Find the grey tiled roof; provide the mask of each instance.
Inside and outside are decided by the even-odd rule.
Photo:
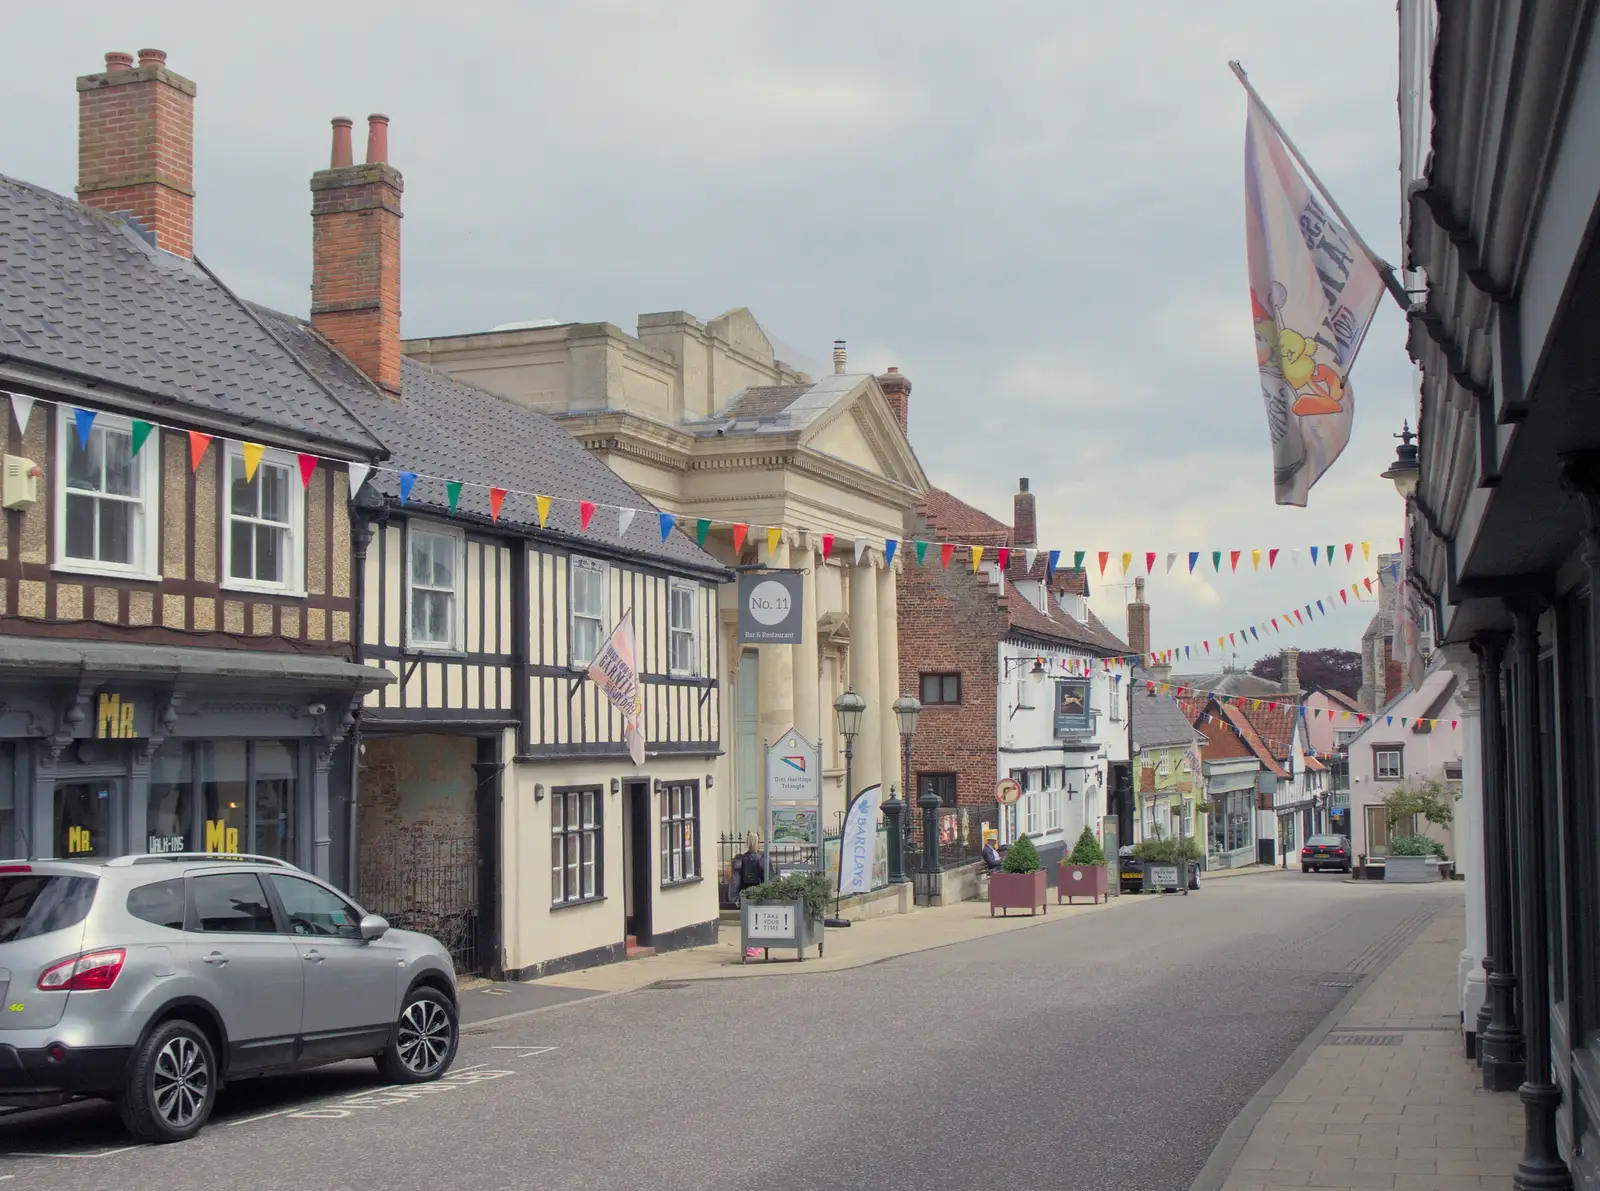
[[[142,392],[209,415],[202,423],[273,428],[346,448],[355,457],[380,455],[382,446],[308,374],[303,366],[255,320],[250,310],[200,264],[154,248],[123,219],[0,174],[0,353],[20,362]]]
[[[1151,681],[1170,682],[1170,679],[1159,679],[1141,669],[1133,673],[1133,715],[1132,728],[1134,744],[1137,748],[1156,747],[1191,743],[1205,738],[1192,725],[1177,702],[1169,695],[1158,691],[1153,694],[1147,693],[1145,684]]]
[[[721,572],[725,569],[677,527],[663,543],[654,506],[584,448],[552,419],[533,409],[461,381],[411,358],[402,360],[402,396],[398,399],[380,393],[359,371],[301,320],[257,307],[264,320],[331,390],[375,431],[392,453],[392,459],[367,482],[385,497],[399,498],[399,468],[419,474],[408,505],[447,513],[446,479],[466,482],[458,510],[462,519],[489,520],[488,485],[509,489],[498,523],[522,530],[538,530],[536,493],[556,498],[544,531],[573,538],[575,546],[597,543],[647,557],[666,567],[676,565]],[[619,539],[617,512],[606,504],[638,510],[625,536]],[[587,531],[582,529],[576,499],[600,504]]]
[[[766,434],[785,434],[808,427],[869,378],[869,374],[829,374],[816,381],[803,384],[747,387],[732,394],[721,411],[707,418],[685,420],[682,428],[695,435]]]

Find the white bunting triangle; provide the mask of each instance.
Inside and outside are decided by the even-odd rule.
[[[1297,568],[1301,551],[1299,548],[1291,548],[1292,563],[1293,567]]]
[[[351,462],[347,464],[349,475],[350,495],[352,499],[357,495],[372,471],[371,465],[358,462]]]
[[[618,538],[624,538],[635,516],[635,510],[628,508],[619,508],[618,513]]]
[[[12,411],[21,432],[25,435],[34,403],[34,397],[14,393],[9,394]]]
[[[1176,552],[1168,552],[1166,559],[1166,571],[1169,575],[1178,556]]]
[[[1035,548],[1024,548],[1025,562],[1025,567],[1028,573],[1031,574],[1039,551]]]
[[[854,539],[853,545],[854,553],[854,564],[859,566],[868,543],[866,538],[859,537]]]

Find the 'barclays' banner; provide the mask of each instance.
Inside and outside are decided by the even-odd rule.
[[[873,785],[862,790],[854,797],[846,813],[840,847],[839,878],[839,892],[841,896],[870,892],[873,887],[873,873],[877,842],[876,823],[881,787]]]

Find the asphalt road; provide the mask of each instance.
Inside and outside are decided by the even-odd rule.
[[[870,1188],[881,1191],[1012,1187],[1184,1191],[1238,1111],[1358,979],[1377,968],[1441,907],[1460,897],[1460,886],[1382,886],[1294,872],[1208,882],[1197,895],[1132,898],[1135,903],[847,971],[773,979],[711,981],[576,1002],[469,1032],[452,1076],[422,1089],[383,1089],[369,1063],[230,1088],[213,1123],[197,1140],[170,1147],[129,1147],[110,1108],[92,1104],[0,1117],[0,1191],[115,1187],[122,1191],[248,1188],[516,1189],[726,1191]]]

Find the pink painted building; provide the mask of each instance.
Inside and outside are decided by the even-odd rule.
[[[1348,743],[1352,847],[1357,855],[1386,856],[1390,834],[1382,801],[1389,792],[1404,783],[1436,779],[1460,791],[1462,750],[1457,676],[1440,662],[1430,669],[1416,688],[1404,690],[1363,724]],[[1432,828],[1420,822],[1413,828],[1441,841],[1454,859],[1457,847],[1451,829]],[[1336,719],[1334,727],[1337,733],[1343,721]]]

